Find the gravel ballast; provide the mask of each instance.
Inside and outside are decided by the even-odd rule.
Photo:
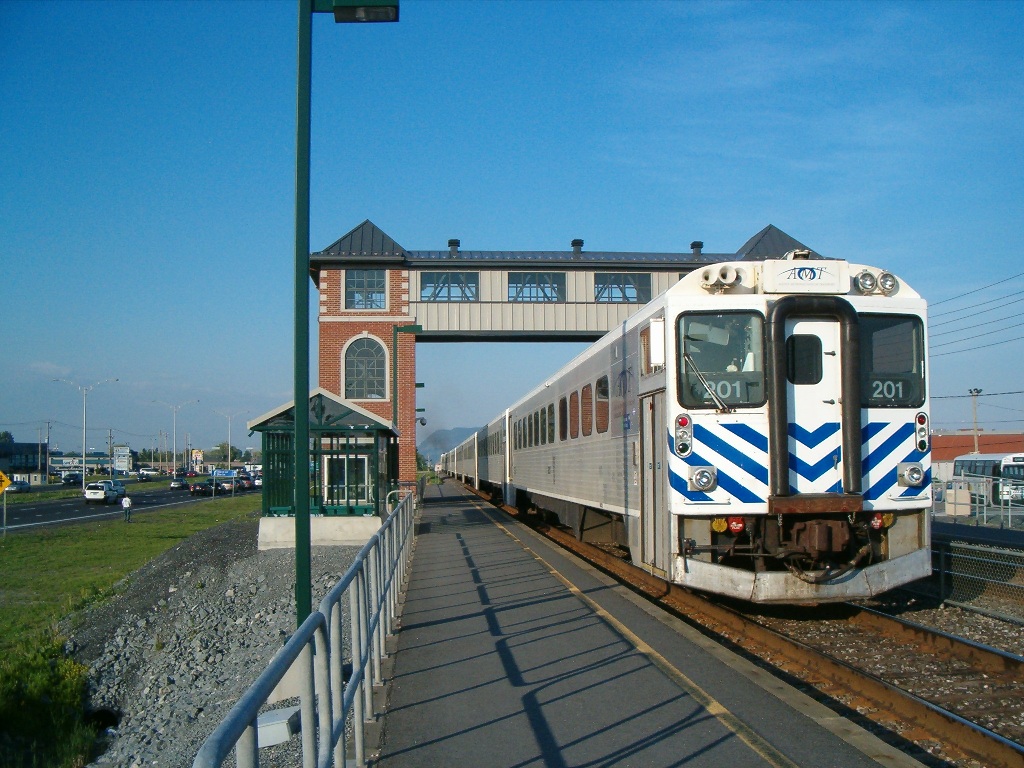
[[[66,619],[63,628],[71,655],[90,669],[89,706],[105,729],[104,752],[91,765],[133,768],[144,766],[190,766],[200,746],[296,628],[294,592],[295,565],[293,549],[257,551],[257,520],[238,520],[200,532],[151,561],[119,584],[112,599]],[[361,547],[313,547],[311,562],[314,606],[341,579]]]

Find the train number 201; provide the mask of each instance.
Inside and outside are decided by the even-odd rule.
[[[882,399],[886,400],[903,399],[904,395],[904,382],[900,380],[874,380],[872,383],[872,399],[878,400]]]

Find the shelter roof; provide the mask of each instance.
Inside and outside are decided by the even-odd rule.
[[[319,387],[311,391],[309,401],[309,426],[311,433],[342,432],[388,432],[396,436],[400,433],[391,423],[349,401],[345,400],[322,388]],[[294,428],[294,399],[247,423],[248,430],[257,432],[290,430]]]

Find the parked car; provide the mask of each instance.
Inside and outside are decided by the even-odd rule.
[[[23,493],[28,491],[31,489],[31,485],[27,481],[21,480],[11,480],[10,484],[5,488],[5,492],[12,493]]]
[[[69,473],[64,475],[61,482],[65,485],[73,485],[80,484],[83,479],[81,473],[73,472],[75,473]]]
[[[259,488],[263,487],[263,477],[260,473],[260,475],[256,475],[254,479],[253,478],[254,487]]]
[[[171,479],[169,486],[170,489],[186,490],[191,489],[187,477],[177,476]]]
[[[109,481],[102,481],[87,484],[84,493],[84,497],[87,504],[93,502],[101,502],[105,504],[117,500],[117,493]]]
[[[213,496],[216,493],[223,493],[225,489],[221,483],[211,480],[207,480],[190,486],[190,494],[195,495]]]

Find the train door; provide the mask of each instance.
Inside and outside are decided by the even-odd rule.
[[[641,398],[641,437],[640,441],[641,499],[641,536],[642,562],[656,571],[667,572],[669,541],[669,516],[666,502],[664,480],[667,474],[666,441],[664,422],[664,390]]]
[[[799,318],[791,318],[786,321],[786,380],[790,463],[789,481],[791,493],[843,493],[841,373],[840,324],[834,320]]]

